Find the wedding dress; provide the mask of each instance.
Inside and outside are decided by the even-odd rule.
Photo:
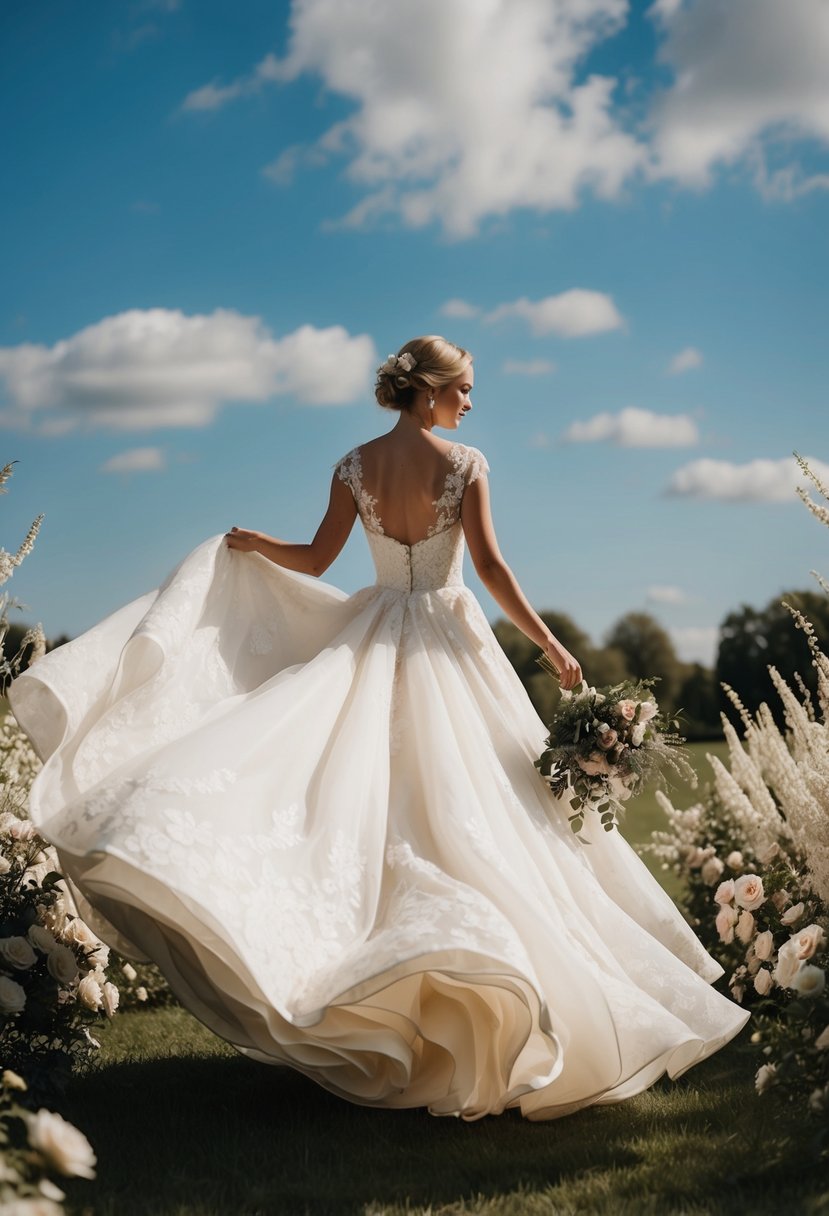
[[[132,959],[155,959],[181,1002],[211,1029],[257,1061],[289,1065],[347,1100],[381,1107],[426,1106],[431,1113],[473,1119],[515,1106],[529,1119],[555,1118],[595,1102],[619,1101],[644,1089],[666,1072],[674,1078],[733,1038],[749,1015],[709,986],[722,972],[624,838],[586,823],[587,847],[573,837],[566,812],[533,765],[547,733],[462,576],[464,541],[459,509],[464,489],[489,468],[478,450],[453,443],[445,487],[427,535],[410,546],[387,534],[363,480],[359,447],[335,466],[354,494],[376,567],[376,583],[351,595],[210,538],[188,554],[162,585],[35,662],[10,688],[12,709],[44,762],[31,794],[31,819],[56,848],[80,913],[101,938]]]

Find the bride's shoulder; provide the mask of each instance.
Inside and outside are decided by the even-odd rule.
[[[480,449],[460,443],[454,443],[452,457],[463,473],[467,485],[479,477],[489,472],[490,468],[488,461]]]

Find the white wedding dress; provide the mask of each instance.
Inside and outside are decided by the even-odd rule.
[[[31,794],[31,819],[57,849],[82,915],[104,940],[131,958],[156,960],[180,1000],[206,1025],[257,1061],[291,1065],[346,1100],[384,1107],[427,1106],[430,1113],[473,1119],[516,1106],[529,1119],[555,1118],[595,1102],[621,1101],[666,1073],[675,1077],[732,1039],[749,1015],[709,986],[722,972],[623,837],[586,826],[590,847],[573,838],[566,812],[533,765],[547,733],[462,576],[464,541],[459,515],[464,487],[488,468],[478,450],[454,443],[445,487],[427,537],[409,546],[384,533],[376,502],[363,488],[359,447],[336,466],[353,491],[376,565],[376,583],[351,595],[210,538],[188,555],[162,585],[38,661],[11,686],[12,709],[45,763]]]

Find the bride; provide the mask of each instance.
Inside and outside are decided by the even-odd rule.
[[[382,1107],[426,1106],[431,1114],[474,1119],[516,1106],[529,1120],[559,1117],[589,1104],[624,1100],[666,1073],[674,1078],[736,1036],[749,1015],[709,986],[722,972],[621,834],[585,826],[589,847],[574,838],[563,806],[533,765],[547,733],[461,574],[465,541],[481,580],[510,619],[550,657],[566,689],[581,680],[581,667],[530,607],[498,549],[489,509],[486,460],[478,450],[436,435],[456,431],[471,406],[473,367],[470,353],[434,335],[407,342],[377,373],[376,400],[399,416],[389,433],[350,450],[335,466],[327,512],[311,544],[293,544],[238,526],[201,544],[155,589],[33,664],[10,688],[11,708],[45,763],[32,789],[31,818],[56,848],[80,914],[105,941],[130,958],[156,960],[179,999],[207,1026],[259,1062],[289,1065],[349,1101]],[[317,579],[338,555],[359,515],[376,565],[376,583],[350,596]]]

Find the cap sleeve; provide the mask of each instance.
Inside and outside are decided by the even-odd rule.
[[[489,472],[490,467],[484,455],[479,449],[471,447],[467,449],[468,455],[465,482],[468,485]]]
[[[359,448],[353,448],[334,465],[334,474],[354,491],[359,474]]]

